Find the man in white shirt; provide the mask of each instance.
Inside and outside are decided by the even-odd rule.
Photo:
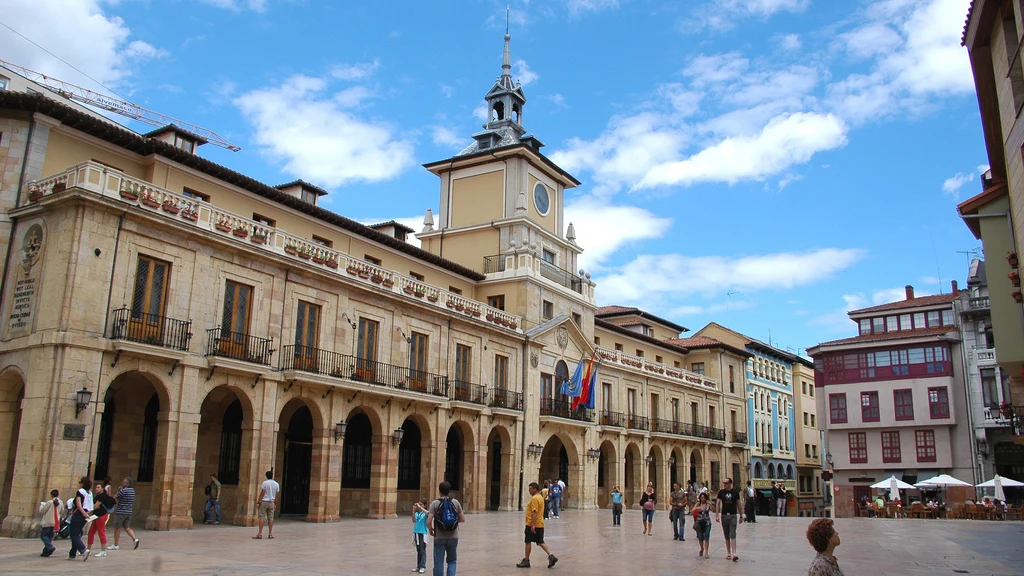
[[[265,518],[268,525],[268,539],[274,539],[272,534],[275,510],[280,488],[279,484],[272,479],[272,471],[265,472],[266,480],[262,483],[260,495],[257,501],[258,511],[258,534],[252,539],[262,539],[262,532]]]

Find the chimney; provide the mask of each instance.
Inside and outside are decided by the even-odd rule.
[[[958,291],[958,283],[956,280],[952,280],[951,283],[952,293],[957,295]]]
[[[905,286],[906,296],[906,300],[910,300],[914,299],[914,289],[912,285],[907,285]]]

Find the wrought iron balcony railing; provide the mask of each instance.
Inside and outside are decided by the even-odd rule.
[[[222,357],[269,366],[272,355],[274,351],[271,347],[274,340],[236,332],[223,331],[221,327],[207,329],[208,341],[206,356]]]
[[[483,265],[484,269],[482,273],[487,274],[505,271],[505,256],[501,255],[494,255],[492,256],[485,256]]]
[[[187,321],[135,311],[125,307],[113,311],[113,324],[110,338],[114,340],[124,340],[184,351],[188,351],[190,341],[192,336],[191,329],[191,321]]]
[[[574,409],[571,406],[571,400],[565,400],[550,398],[542,398],[540,406],[540,415],[545,416],[553,416],[571,419],[586,422],[593,422],[592,410],[582,407]]]
[[[765,452],[769,453],[773,452],[773,444],[769,443],[761,443],[763,444],[759,445],[759,449],[763,452]]]
[[[448,376],[411,369],[407,367],[387,364],[310,347],[295,345],[284,346],[280,359],[280,370],[294,370],[345,379],[400,390],[407,390],[437,396],[448,397],[449,391]]]
[[[748,439],[747,433],[743,432],[734,432],[732,435],[732,442],[739,444],[746,444]]]
[[[577,275],[545,261],[541,261],[541,276],[572,290],[582,294],[583,290],[583,279]]]
[[[450,399],[454,401],[468,402],[481,405],[485,404],[485,388],[484,386],[458,380],[454,380],[451,389],[451,393]]]
[[[679,424],[670,420],[657,418],[651,420],[652,427],[650,431],[654,432],[676,434],[681,434]]]
[[[649,422],[647,417],[638,416],[638,415],[629,414],[627,417],[627,427],[631,429],[644,430],[649,430]]]
[[[603,425],[617,427],[625,427],[625,417],[623,413],[604,410],[600,412],[600,424]]]
[[[522,393],[509,390],[505,388],[491,388],[488,393],[487,404],[490,407],[522,411],[523,407],[522,400]]]

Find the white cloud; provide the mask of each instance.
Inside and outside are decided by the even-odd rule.
[[[740,311],[750,309],[755,307],[756,303],[745,300],[734,300],[730,299],[722,302],[717,302],[707,306],[693,305],[684,305],[673,308],[669,313],[669,317],[674,317],[717,314]]]
[[[234,102],[255,128],[254,140],[265,156],[283,163],[284,172],[333,188],[354,181],[375,182],[393,178],[414,163],[412,143],[395,136],[392,127],[384,123],[357,117],[345,107],[345,99],[328,93],[329,85],[325,79],[296,75],[275,86],[255,89],[237,97]]]
[[[694,85],[701,86],[729,81],[740,77],[749,67],[749,61],[737,52],[708,55],[701,54],[694,58],[683,71],[684,75],[692,77]]]
[[[590,196],[585,196],[569,202],[565,205],[566,221],[573,223],[577,234],[577,242],[586,249],[579,259],[580,266],[588,270],[599,269],[605,261],[619,249],[630,243],[662,237],[672,225],[672,219],[658,216],[640,207],[627,205],[615,205]]]
[[[445,98],[451,98],[455,92],[455,88],[452,86],[444,84],[441,84],[441,92]]]
[[[905,287],[894,287],[888,288],[874,289],[869,295],[863,292],[849,293],[841,296],[844,303],[842,307],[818,316],[809,320],[808,325],[820,327],[827,331],[840,334],[844,333],[850,336],[856,335],[856,324],[849,318],[848,313],[853,310],[905,300],[906,298]],[[916,289],[915,296],[923,296],[932,295],[931,291]]]
[[[129,76],[142,63],[166,55],[165,51],[141,40],[129,40],[132,32],[122,18],[105,13],[101,0],[4,0],[2,12],[4,23],[26,37],[44,46],[92,78],[115,89],[125,84]],[[102,87],[7,29],[0,33],[0,53],[4,59],[33,70],[101,92],[106,92]]]
[[[567,7],[572,15],[578,15],[583,12],[593,12],[618,7],[618,0],[565,0]]]
[[[485,122],[487,122],[488,118],[488,108],[486,104],[481,104],[473,109],[472,113],[473,117]]]
[[[791,33],[781,37],[779,42],[781,49],[788,51],[797,51],[803,46],[799,35]]]
[[[943,192],[951,196],[955,199],[959,199],[959,191],[964,185],[974,180],[974,175],[958,172],[957,174],[945,180],[942,186]]]
[[[374,62],[353,64],[348,64],[334,67],[331,71],[331,75],[335,78],[345,81],[353,81],[365,79],[375,73],[380,65],[378,60],[374,60]]]
[[[237,11],[244,9],[249,9],[258,12],[264,12],[267,8],[268,0],[199,0],[204,3],[219,8]]]
[[[803,10],[810,4],[810,0],[724,0],[720,3],[723,7],[731,10],[766,16],[782,11],[798,12]]]
[[[530,68],[525,60],[519,59],[514,62],[515,71],[514,76],[519,82],[524,87],[538,79],[539,75]]]
[[[687,256],[680,254],[644,254],[611,273],[596,280],[601,289],[602,300],[626,303],[640,303],[651,299],[682,298],[694,295],[713,297],[735,291],[751,294],[767,290],[779,291],[816,283],[852,266],[865,256],[864,250],[825,248],[804,252],[790,252],[745,256]]]
[[[852,31],[839,35],[839,40],[844,43],[847,51],[853,56],[863,58],[871,57],[894,50],[902,44],[903,40],[897,32],[888,23],[880,22],[871,22]]]
[[[557,93],[547,97],[551,101],[556,105],[562,108],[568,108],[568,105],[566,103],[565,98],[561,93]]]
[[[688,186],[698,182],[726,182],[731,184],[743,180],[759,180],[784,170],[795,164],[807,162],[815,153],[840,147],[846,144],[846,126],[836,116],[813,113],[798,113],[780,116],[774,119],[757,135],[728,138],[684,160],[659,164],[652,167],[633,188],[638,189],[676,185]]]
[[[991,165],[987,164],[982,164],[977,167],[977,173],[979,174],[983,174],[989,170]]]
[[[461,148],[468,144],[464,138],[454,130],[448,127],[442,126],[434,126],[432,130],[432,139],[435,145],[447,148]]]

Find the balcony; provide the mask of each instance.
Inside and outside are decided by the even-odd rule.
[[[734,432],[732,435],[732,442],[738,444],[746,444],[748,439],[747,433],[743,432]]]
[[[627,354],[623,352],[600,347],[596,347],[597,353],[602,362],[608,362],[646,376],[658,377],[706,391],[718,389],[717,381],[709,377],[679,368],[670,367],[662,363],[654,362],[640,357]]]
[[[55,175],[29,183],[33,203],[44,202],[51,196],[73,188],[132,207],[134,213],[142,213],[193,229],[208,237],[284,259],[290,263],[315,267],[322,274],[360,284],[365,288],[389,293],[394,296],[448,314],[458,312],[467,320],[474,320],[517,333],[522,333],[522,321],[520,317],[387,269],[372,265],[362,260],[323,246],[279,228],[266,226],[246,216],[224,210],[210,204],[158,187],[147,181],[131,177],[118,170],[93,162],[83,162]]]
[[[448,376],[410,369],[411,368],[378,362],[305,346],[289,345],[284,346],[280,358],[280,370],[284,372],[297,372],[329,377],[333,379],[341,379],[398,392],[408,392],[414,394],[396,394],[408,398],[416,398],[420,395],[438,398],[449,398],[449,385]],[[340,385],[327,379],[322,381],[329,385]],[[353,389],[363,390],[366,386],[354,386]]]
[[[192,336],[191,329],[191,321],[182,320],[135,311],[125,307],[113,311],[113,323],[110,339],[143,344],[184,352],[188,352],[189,344]]]
[[[600,425],[624,428],[626,424],[625,421],[625,416],[623,413],[604,410],[600,412]]]
[[[550,416],[584,422],[593,422],[592,411],[586,408],[580,407],[576,409],[572,409],[571,404],[571,400],[565,400],[550,398],[542,398],[540,408],[540,417]]]
[[[757,446],[758,449],[763,453],[769,453],[769,454],[773,453],[773,444],[769,443],[764,443]]]
[[[990,300],[988,296],[978,297],[970,298],[968,301],[967,309],[974,311],[986,311],[990,309]]]
[[[651,418],[651,432],[655,433],[670,434],[680,434],[679,423],[670,420],[657,418]]]
[[[221,327],[207,329],[208,341],[206,356],[224,358],[266,366],[270,366],[271,355],[275,351],[271,348],[274,339],[263,338],[242,333],[223,331]]]
[[[583,291],[583,279],[579,276],[548,262],[542,260],[540,268],[541,276],[582,295]]]
[[[454,384],[451,388],[452,393],[450,397],[451,401],[463,402],[480,405],[482,406],[486,404],[485,395],[485,386],[455,380]]]
[[[649,430],[649,425],[648,418],[631,414],[627,418],[627,428],[637,430]]]
[[[997,363],[996,356],[996,348],[975,348],[970,351],[970,353],[978,364],[993,365]]]
[[[484,274],[489,274],[493,273],[504,272],[506,268],[506,257],[502,255],[484,256],[483,271]]]
[[[522,398],[522,393],[511,391],[505,388],[491,388],[487,397],[487,406],[494,409],[522,412],[523,408]]]

